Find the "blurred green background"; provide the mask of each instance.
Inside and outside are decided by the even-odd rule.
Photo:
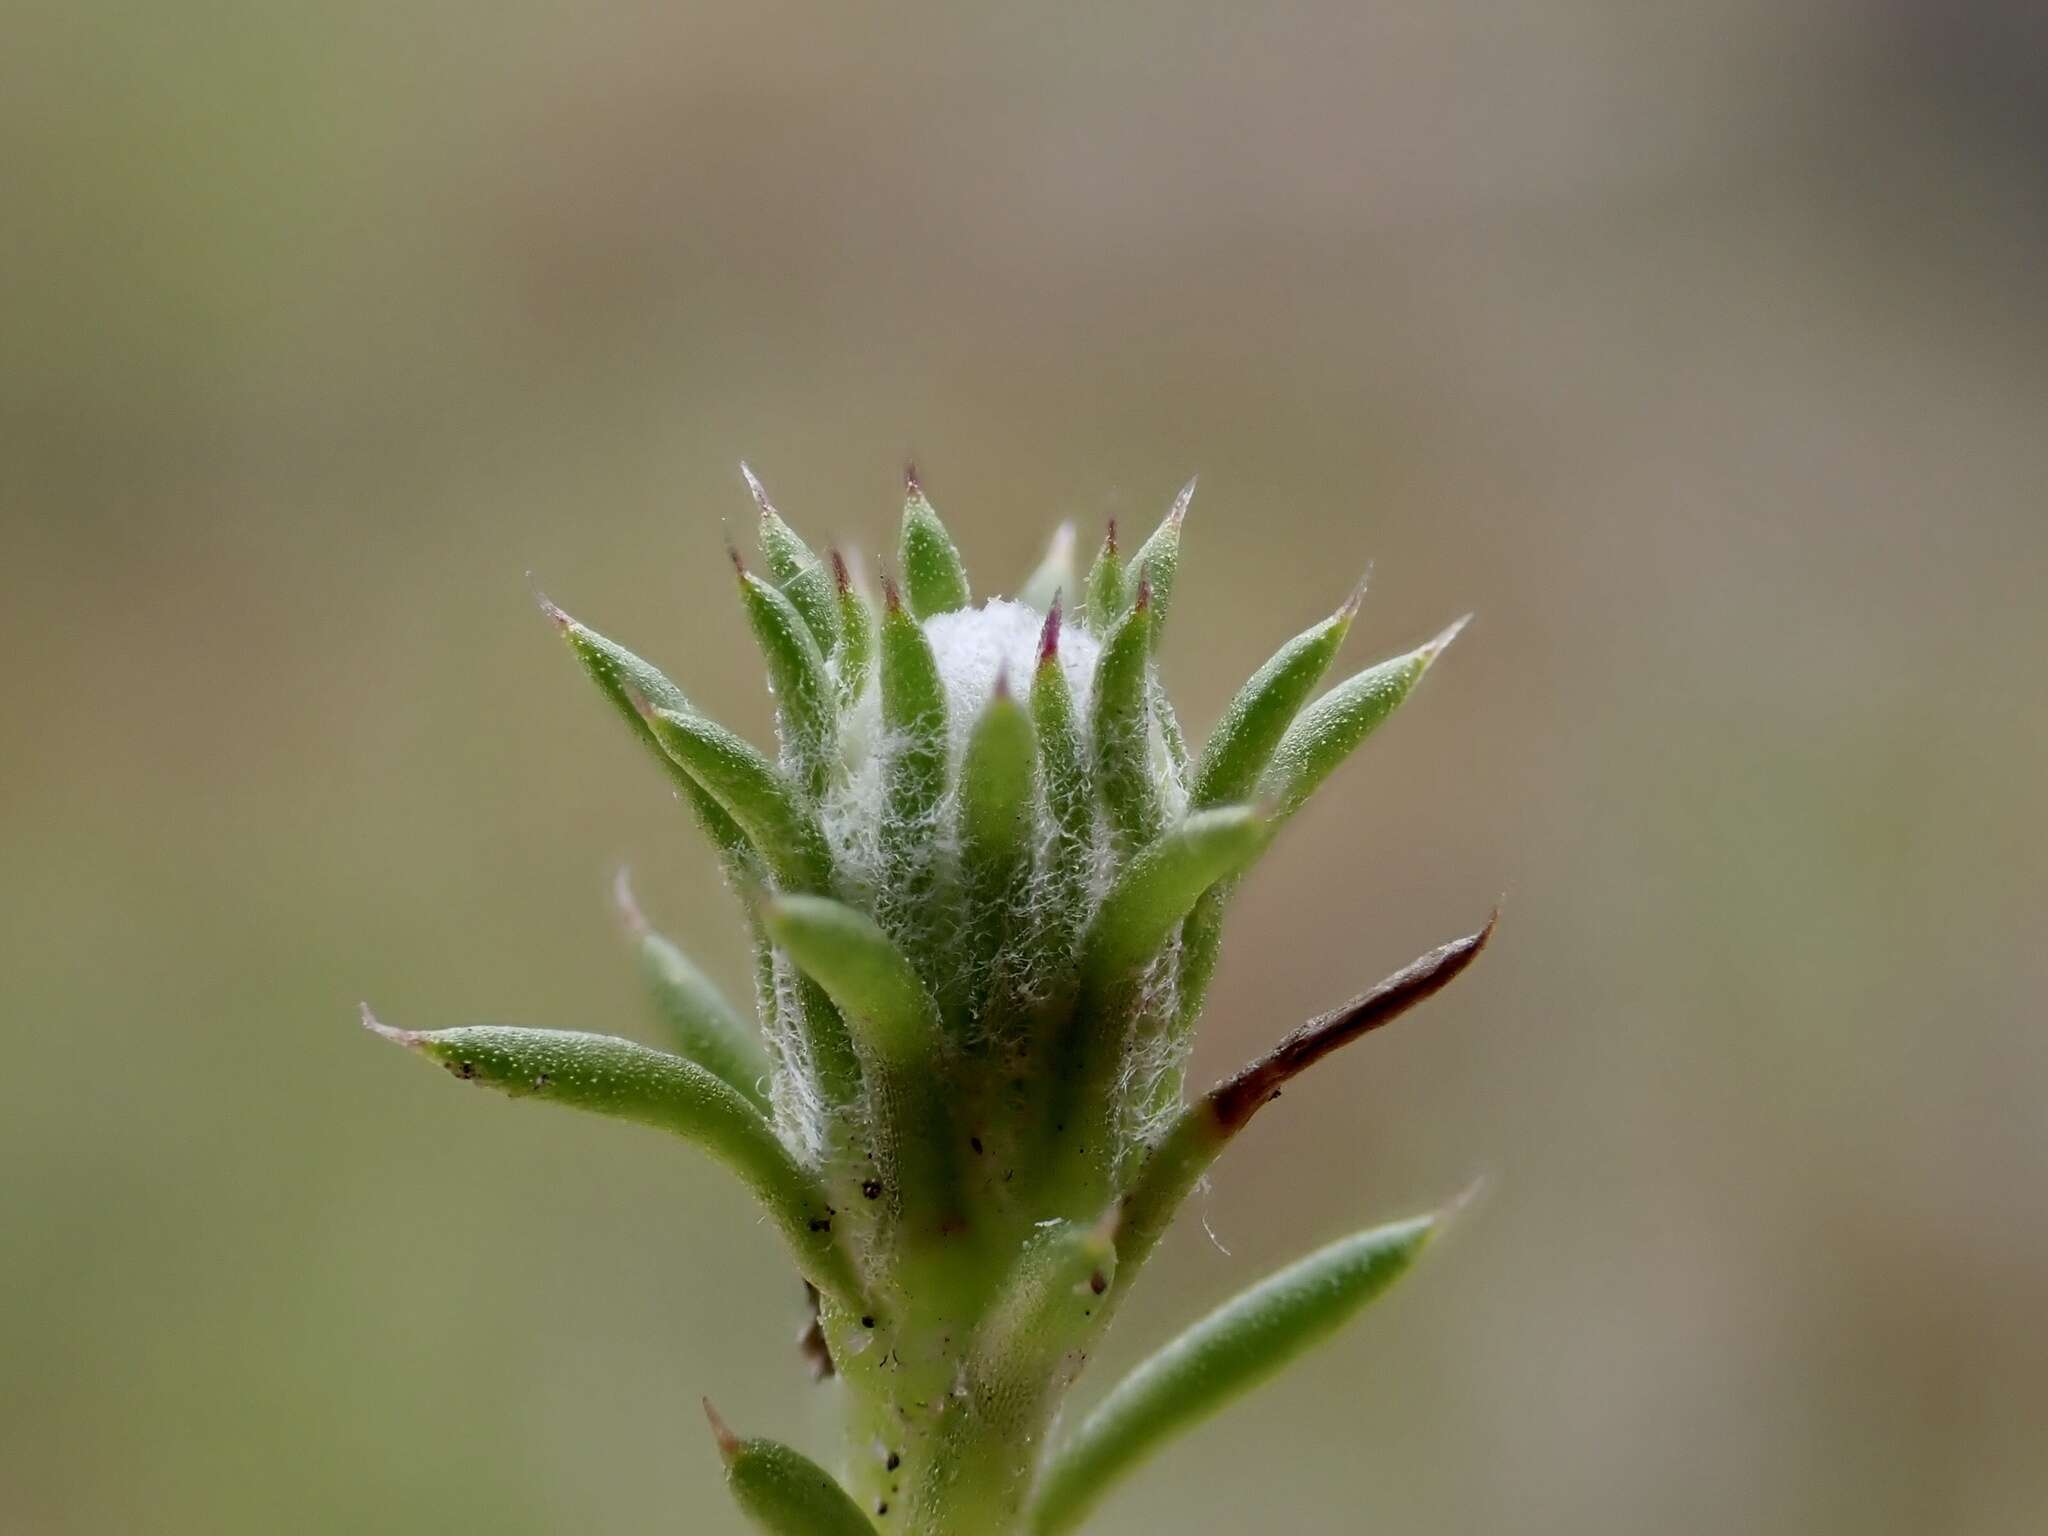
[[[787,1266],[729,1184],[651,1135],[459,1092],[355,1030],[359,997],[408,1026],[484,1018],[637,1031],[644,1020],[605,884],[628,859],[651,912],[743,988],[740,931],[694,832],[531,610],[526,579],[668,665],[708,707],[761,736],[769,713],[719,550],[722,523],[745,532],[744,453],[801,527],[876,547],[893,527],[899,461],[914,451],[985,588],[1021,575],[1056,516],[1150,524],[1189,471],[1202,472],[1166,672],[1198,732],[1246,672],[1377,565],[1352,661],[1412,644],[1467,608],[1479,619],[1409,707],[1318,801],[1244,895],[1197,1065],[1204,1077],[1507,901],[1497,947],[1453,992],[1293,1091],[1225,1167],[1203,1214],[1179,1230],[1091,1386],[1205,1306],[1306,1245],[1492,1177],[1491,1199],[1420,1275],[1316,1361],[1174,1448],[1106,1510],[1102,1531],[2016,1533],[2048,1529],[2048,695],[2048,106],[2048,27],[2029,3],[1824,3],[821,8],[779,4],[23,3],[0,52],[0,722],[0,1527],[9,1532],[732,1532],[697,1396],[748,1428],[818,1444]]]

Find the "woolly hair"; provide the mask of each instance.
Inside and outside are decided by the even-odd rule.
[[[1044,616],[1019,602],[996,597],[980,606],[938,614],[922,623],[945,689],[948,725],[946,799],[933,812],[928,845],[946,857],[957,857],[956,820],[959,767],[971,729],[994,695],[999,679],[1012,689],[1027,686],[1038,662]],[[878,683],[871,677],[841,719],[841,770],[822,802],[822,821],[838,869],[853,894],[872,901],[883,881],[879,831],[885,819],[883,771],[887,759],[904,744],[887,738],[882,725]],[[1070,624],[1062,630],[1059,656],[1084,733],[1101,644],[1085,627]],[[891,932],[898,940],[915,935]]]

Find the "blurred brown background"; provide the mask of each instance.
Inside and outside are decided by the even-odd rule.
[[[741,937],[695,835],[531,611],[526,572],[758,735],[769,714],[719,554],[722,520],[746,530],[742,453],[806,530],[876,544],[892,529],[900,456],[914,451],[985,588],[1022,574],[1055,516],[1150,523],[1188,472],[1202,472],[1167,675],[1198,732],[1249,669],[1377,563],[1354,663],[1480,615],[1416,700],[1318,802],[1244,898],[1198,1065],[1206,1075],[1507,900],[1499,944],[1454,992],[1293,1092],[1224,1171],[1205,1212],[1228,1257],[1188,1221],[1093,1385],[1227,1291],[1309,1244],[1493,1176],[1490,1201],[1418,1277],[1317,1360],[1170,1451],[1106,1510],[1102,1531],[2016,1533],[2048,1529],[2048,814],[2048,614],[2048,27],[2032,4],[1811,3],[920,8],[26,2],[0,51],[0,722],[0,1527],[10,1532],[733,1532],[695,1399],[756,1430],[816,1444],[787,1269],[732,1187],[648,1134],[458,1093],[355,1031],[358,997],[415,1026],[489,1018],[637,1031],[644,1022],[604,886],[628,858],[650,909],[740,987]]]

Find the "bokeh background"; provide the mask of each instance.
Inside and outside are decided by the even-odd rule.
[[[1197,1066],[1218,1074],[1306,1015],[1507,904],[1498,945],[1452,993],[1306,1081],[1237,1153],[1128,1314],[1093,1388],[1201,1309],[1304,1246],[1491,1178],[1491,1198],[1419,1275],[1312,1363],[1173,1448],[1104,1511],[1113,1532],[2018,1533],[2048,1529],[2048,695],[2048,26],[2025,0],[1015,7],[26,1],[0,50],[0,1029],[0,1527],[10,1532],[733,1532],[696,1398],[748,1427],[816,1445],[819,1412],[790,1346],[799,1303],[773,1242],[708,1165],[648,1134],[459,1092],[355,1030],[357,999],[418,1027],[486,1017],[634,1031],[645,1023],[605,887],[630,860],[649,908],[743,988],[740,932],[693,831],[532,611],[527,581],[668,664],[710,708],[763,736],[770,718],[718,546],[747,525],[743,453],[801,526],[875,548],[892,530],[901,457],[915,452],[985,587],[1023,573],[1054,518],[1150,524],[1191,470],[1203,475],[1166,667],[1191,729],[1204,730],[1244,673],[1377,565],[1355,663],[1479,615],[1416,699],[1321,798],[1245,892]]]

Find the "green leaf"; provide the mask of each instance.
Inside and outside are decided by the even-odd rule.
[[[1040,1225],[1030,1237],[1005,1289],[981,1324],[979,1339],[968,1370],[969,1390],[1002,1405],[1039,1399],[1068,1387],[1083,1361],[1074,1348],[1092,1332],[1107,1310],[1106,1295],[1117,1277],[1117,1211],[1115,1207],[1096,1222],[1057,1221]]]
[[[1351,627],[1363,596],[1362,585],[1338,611],[1285,644],[1256,671],[1234,698],[1205,745],[1193,782],[1190,802],[1200,807],[1242,799],[1251,794],[1282,738],[1333,661]]]
[[[760,916],[770,936],[823,989],[844,1016],[869,1087],[880,1158],[894,1206],[922,1226],[936,1230],[952,1212],[957,1196],[957,1164],[939,1064],[944,1045],[938,1007],[910,960],[865,913],[825,897],[783,895],[763,904]]]
[[[1140,853],[1112,885],[1091,927],[1085,946],[1084,975],[1097,988],[1127,979],[1151,961],[1200,895],[1217,881],[1242,871],[1266,845],[1270,837],[1271,819],[1256,807],[1230,806],[1194,812]]]
[[[772,1070],[753,1023],[742,1018],[708,977],[672,942],[651,928],[634,899],[626,871],[621,868],[615,882],[615,900],[634,943],[650,996],[678,1054],[710,1071],[766,1115],[771,1111],[764,1085]]]
[[[885,610],[881,627],[880,662],[882,715],[886,731],[900,741],[900,749],[892,760],[886,820],[919,827],[929,837],[932,817],[945,786],[947,711],[945,690],[931,645],[920,623],[903,607],[893,585],[885,585]]]
[[[931,1064],[940,1045],[937,1006],[912,963],[866,914],[828,897],[787,894],[765,902],[759,911],[767,931],[805,973],[813,977],[846,1015],[863,1058],[906,1066]]]
[[[538,601],[585,670],[667,772],[685,802],[730,869],[742,871],[754,853],[743,831],[713,796],[663,750],[644,716],[640,701],[683,714],[693,708],[681,689],[656,667],[569,616],[543,596]]]
[[[733,1435],[707,1400],[704,1405],[716,1436],[731,1497],[754,1526],[768,1536],[875,1536],[875,1527],[830,1474],[802,1454],[779,1442],[759,1438],[743,1439]]]
[[[965,751],[961,773],[961,825],[962,859],[971,888],[998,900],[1028,866],[1035,818],[1037,745],[1030,715],[1011,693],[1006,678],[999,678],[993,695],[972,729]]]
[[[1412,691],[1428,668],[1464,627],[1470,616],[1453,624],[1423,646],[1369,668],[1336,685],[1301,713],[1279,740],[1261,780],[1261,792],[1276,801],[1282,815],[1291,815],[1370,733],[1385,721]]]
[[[784,744],[807,791],[814,798],[824,795],[835,763],[837,720],[836,690],[821,651],[802,615],[788,596],[743,568],[736,553],[733,558],[748,619],[768,664]]]
[[[1029,711],[1011,694],[1006,676],[999,676],[994,692],[973,727],[963,754],[959,799],[960,880],[963,893],[965,965],[957,971],[965,983],[946,989],[948,1015],[965,1028],[976,1022],[985,1027],[1013,1016],[1027,959],[1028,901],[1037,828],[1037,744]]]
[[[921,619],[969,606],[970,590],[964,565],[954,543],[912,472],[908,479],[901,534],[900,559],[906,593],[912,612]]]
[[[1336,613],[1282,646],[1243,686],[1210,736],[1193,777],[1189,804],[1197,808],[1242,799],[1251,793],[1285,733],[1339,651],[1360,605],[1363,583]],[[1226,884],[1205,892],[1188,917],[1183,936],[1178,1027],[1185,1033],[1200,1014],[1220,953],[1223,919],[1230,892]]]
[[[772,505],[761,483],[744,461],[740,469],[760,511],[759,544],[773,582],[787,594],[805,621],[820,652],[830,652],[838,637],[838,619],[830,581],[817,556]]]
[[[655,710],[648,717],[663,748],[713,794],[745,831],[780,887],[786,891],[820,891],[831,884],[832,859],[817,817],[775,765],[736,734],[700,717]],[[845,1025],[814,983],[798,988],[795,1019],[809,1045],[816,1086],[829,1102],[848,1103],[859,1089],[859,1071]]]
[[[912,928],[928,939],[935,927],[937,812],[946,788],[948,723],[945,690],[931,645],[920,623],[904,608],[894,585],[884,581],[885,604],[880,633],[880,695],[888,754],[884,767],[884,805],[880,834],[887,891],[892,904],[910,915]]]
[[[742,461],[740,468],[744,480],[758,508],[760,520],[758,539],[764,560],[776,584],[784,586],[804,569],[817,563],[817,557],[807,544],[781,516],[770,500],[763,485],[747,463]]]
[[[590,1033],[483,1025],[428,1032],[397,1029],[378,1022],[365,1006],[362,1021],[372,1031],[443,1065],[455,1076],[518,1098],[538,1098],[664,1130],[698,1145],[734,1172],[753,1192],[789,1242],[804,1276],[825,1293],[857,1305],[861,1287],[847,1254],[831,1233],[832,1212],[817,1176],[796,1161],[757,1108],[702,1066],[630,1041]]]
[[[1035,1536],[1054,1536],[1073,1529],[1113,1485],[1173,1438],[1267,1379],[1346,1323],[1410,1267],[1430,1238],[1439,1218],[1428,1216],[1386,1226],[1330,1245],[1263,1281],[1202,1320],[1127,1376],[1051,1457],[1034,1500],[1030,1523]]]
[[[1134,995],[1148,967],[1205,888],[1245,868],[1270,840],[1270,820],[1257,809],[1241,806],[1210,809],[1189,816],[1140,853],[1110,887],[1082,944],[1080,1002],[1066,1026],[1051,1098],[1053,1135],[1066,1143],[1055,1178],[1075,1199],[1099,1198],[1117,1155],[1114,1127],[1123,1109],[1127,1061],[1145,1012]]]
[[[839,616],[839,641],[835,656],[839,695],[842,707],[851,706],[864,692],[873,667],[875,644],[875,623],[873,613],[866,596],[856,585],[844,557],[835,549],[831,555]]]
[[[1178,494],[1168,514],[1140,548],[1130,562],[1128,583],[1144,582],[1149,585],[1154,613],[1152,641],[1155,650],[1163,633],[1174,590],[1180,561],[1182,528],[1186,513],[1196,489],[1196,480],[1191,478]]]
[[[1075,528],[1071,521],[1062,521],[1052,536],[1046,553],[1040,564],[1017,590],[1016,601],[1041,613],[1047,612],[1062,592],[1072,587],[1074,576],[1073,555],[1076,541]]]
[[[1100,637],[1107,634],[1129,605],[1129,593],[1125,580],[1123,561],[1119,552],[1116,521],[1110,519],[1104,541],[1086,577],[1086,610],[1089,628]]]
[[[1179,1015],[1176,1026],[1183,1035],[1190,1033],[1200,1015],[1220,959],[1225,918],[1234,883],[1226,879],[1204,892],[1191,910],[1183,926],[1179,981]]]
[[[1092,703],[1096,779],[1099,793],[1121,852],[1127,855],[1158,837],[1163,815],[1152,759],[1149,667],[1152,612],[1146,589],[1141,587],[1137,602],[1110,633],[1097,662]]]
[[[700,716],[655,707],[646,717],[661,748],[713,796],[747,834],[782,887],[799,890],[821,890],[829,884],[831,863],[823,832],[814,816],[776,766],[742,737]]]
[[[814,563],[793,577],[783,588],[793,605],[803,617],[821,653],[830,654],[838,640],[839,610],[833,575],[823,563]]]
[[[1055,829],[1047,860],[1047,902],[1056,927],[1056,940],[1063,948],[1073,942],[1085,917],[1085,900],[1091,869],[1094,834],[1094,795],[1082,739],[1065,670],[1058,655],[1064,610],[1057,594],[1042,628],[1039,659],[1032,686],[1031,706],[1047,808]]]

